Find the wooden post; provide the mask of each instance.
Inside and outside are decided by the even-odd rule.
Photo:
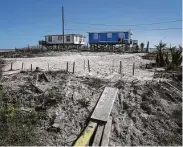
[[[75,70],[75,62],[73,62],[73,74]]]
[[[133,77],[134,75],[135,63],[133,63]]]
[[[31,73],[32,71],[32,63],[31,65]]]
[[[24,64],[23,62],[22,65],[22,69],[23,71]]]
[[[122,72],[122,61],[120,61],[120,75]]]
[[[88,59],[88,70],[90,73],[90,64]]]
[[[84,74],[85,72],[85,59],[84,61]]]
[[[66,72],[68,72],[68,61],[66,64]]]
[[[11,61],[11,65],[10,69],[12,72],[13,68],[13,63]]]

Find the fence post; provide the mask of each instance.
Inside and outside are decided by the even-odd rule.
[[[88,70],[90,73],[90,64],[88,59]]]
[[[32,63],[31,65],[31,73],[32,71]]]
[[[11,65],[10,69],[12,72],[13,68],[13,63],[11,61]]]
[[[68,61],[66,64],[66,72],[68,72]]]
[[[24,67],[24,63],[22,63],[22,71]]]
[[[133,77],[134,75],[135,63],[133,63]]]
[[[120,75],[122,72],[122,61],[120,61]]]
[[[85,59],[84,61],[84,74],[85,72]]]
[[[73,62],[73,74],[75,70],[75,62]]]

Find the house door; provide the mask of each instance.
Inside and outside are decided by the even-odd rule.
[[[103,42],[107,41],[107,38],[106,33],[100,33],[99,36],[99,42]]]

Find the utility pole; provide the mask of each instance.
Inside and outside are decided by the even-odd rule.
[[[63,38],[62,36],[63,40],[63,48],[65,48],[64,39],[64,7],[62,7],[62,28]]]

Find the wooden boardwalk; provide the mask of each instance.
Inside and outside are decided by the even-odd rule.
[[[100,98],[90,119],[90,121],[88,125],[81,135],[77,140],[74,145],[75,146],[87,146],[90,144],[92,144],[92,146],[108,146],[111,128],[112,122],[112,118],[110,115],[114,102],[117,96],[118,90],[117,88],[105,87],[105,88]],[[91,140],[92,136],[94,136],[93,143]]]
[[[91,119],[92,119],[104,122],[106,123],[108,119],[112,109],[113,104],[117,96],[118,90],[117,88],[105,87],[104,92],[103,90],[102,96],[101,96],[99,101],[91,117]]]

